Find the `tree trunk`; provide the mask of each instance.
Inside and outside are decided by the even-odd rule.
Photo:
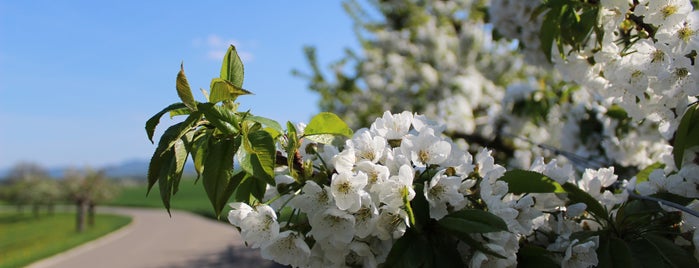
[[[94,226],[95,208],[95,204],[92,202],[90,202],[88,206],[88,226],[92,227],[93,226]]]
[[[85,224],[85,215],[86,205],[84,201],[83,200],[79,200],[77,201],[76,202],[76,210],[77,208],[76,215],[76,231],[79,232],[83,232]]]

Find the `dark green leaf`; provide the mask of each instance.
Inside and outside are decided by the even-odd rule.
[[[416,223],[413,227],[419,230],[424,226],[426,226],[430,220],[429,211],[429,204],[424,195],[424,185],[419,183],[414,184],[415,197],[410,202],[411,207],[413,212]]]
[[[405,234],[394,243],[385,261],[382,265],[382,267],[400,267],[413,268],[421,267],[427,260],[431,260],[433,257],[429,242],[425,237],[415,233],[409,229]]]
[[[244,67],[235,47],[236,46],[230,45],[225,56],[224,57],[222,65],[220,74],[220,78],[228,81],[238,88],[242,88],[244,77]]]
[[[600,236],[600,244],[597,250],[598,260],[598,266],[596,267],[602,268],[606,267],[611,268],[617,268],[632,267],[633,265],[631,251],[627,243],[622,239],[612,236],[606,235],[604,236]]]
[[[675,164],[678,169],[681,168],[684,155],[684,151],[688,148],[699,144],[699,120],[699,103],[695,103],[687,109],[681,120],[674,137],[673,149],[673,153]]]
[[[234,156],[240,145],[240,137],[233,139],[220,139],[210,138],[208,142],[207,152],[207,156],[205,160],[205,165],[202,176],[202,181],[208,197],[214,208],[217,218],[230,197],[229,191],[231,194],[233,189],[228,189],[233,175],[233,162]]]
[[[487,247],[481,242],[480,242],[475,239],[469,234],[462,233],[458,232],[451,232],[451,234],[455,236],[459,240],[464,242],[474,249],[484,253],[498,258],[504,259],[508,258],[504,256]]]
[[[191,110],[196,111],[197,109],[196,101],[195,101],[188,82],[183,69],[183,64],[181,64],[181,69],[178,73],[176,83],[176,87],[178,95],[184,104]]]
[[[245,202],[252,203],[255,201],[259,201],[263,199],[267,184],[262,180],[252,177],[249,173],[245,172],[240,172],[246,174],[235,191],[235,200],[238,202]]]
[[[208,141],[211,136],[211,131],[207,131],[200,134],[194,137],[190,151],[193,161],[195,169],[197,173],[197,182],[203,172],[204,165],[207,153]]]
[[[219,78],[214,78],[211,82],[211,91],[209,97],[209,102],[216,103],[222,101],[235,101],[238,96],[252,94],[251,92],[236,86],[230,82],[226,80]]]
[[[174,152],[172,148],[176,142],[190,130],[190,125],[193,124],[189,121],[184,121],[171,126],[164,132],[152,157],[150,162],[147,176],[148,182],[148,188],[147,193],[149,193],[153,185],[160,179],[166,180],[170,173],[172,161],[174,161]]]
[[[323,135],[321,134],[339,135],[347,137],[352,137],[352,131],[345,122],[341,120],[338,116],[332,113],[324,112],[314,116],[306,127],[304,131],[304,136]]]
[[[607,219],[608,217],[606,210],[596,199],[576,186],[576,185],[568,182],[561,186],[567,191],[570,204],[581,203],[586,204],[587,208],[586,210],[591,213],[595,216],[600,219]]]
[[[634,257],[632,260],[634,268],[635,267],[656,268],[671,267],[665,263],[662,256],[659,251],[655,248],[653,244],[646,239],[636,239],[628,243],[628,244],[632,254]]]
[[[653,245],[663,258],[666,263],[670,264],[671,267],[699,267],[699,263],[696,258],[694,258],[693,254],[689,252],[681,247],[677,245],[672,241],[666,238],[657,235],[646,233],[644,236],[645,239]]]
[[[622,107],[617,104],[614,104],[607,110],[606,115],[611,118],[619,120],[623,120],[629,117],[627,113]]]
[[[439,226],[451,233],[461,233],[465,234],[494,232],[503,231],[508,231],[507,224],[499,217],[489,212],[475,209],[467,209],[449,214],[440,220],[438,222]]]
[[[149,140],[153,143],[153,137],[156,126],[158,125],[161,117],[166,113],[173,110],[184,108],[186,108],[186,106],[182,103],[176,103],[168,106],[161,111],[154,115],[154,116],[147,120],[145,127],[147,134]]]
[[[530,245],[523,245],[517,253],[517,257],[518,267],[526,267],[557,268],[561,266],[550,257],[551,252],[541,247]]]
[[[432,260],[428,260],[428,263],[432,262],[431,263],[430,267],[434,267],[438,268],[445,267],[466,267],[457,248],[457,240],[450,236],[438,235],[431,234],[427,237],[429,238],[433,257]]]
[[[537,172],[524,170],[510,170],[505,173],[504,176],[498,179],[507,182],[509,191],[511,193],[517,194],[528,193],[561,193],[566,192],[559,183],[543,174]]]

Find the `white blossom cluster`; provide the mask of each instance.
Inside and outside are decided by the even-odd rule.
[[[489,150],[483,149],[474,156],[460,148],[441,134],[445,127],[429,120],[424,116],[405,112],[398,114],[386,113],[368,128],[357,130],[341,150],[330,145],[316,144],[318,153],[302,154],[306,160],[335,171],[329,182],[305,181],[300,190],[280,194],[277,189],[282,185],[294,182],[287,169],[280,171],[276,178],[276,187],[268,187],[264,202],[255,204],[233,203],[228,220],[241,230],[241,235],[249,246],[261,249],[262,256],[280,263],[297,267],[340,267],[353,266],[374,267],[385,261],[393,243],[411,228],[409,202],[415,198],[418,186],[429,204],[429,218],[437,220],[465,208],[483,209],[499,217],[507,224],[508,232],[473,234],[473,239],[480,242],[490,251],[506,257],[500,258],[462,243],[458,243],[458,250],[468,267],[514,267],[517,263],[516,255],[523,241],[546,248],[563,267],[586,267],[597,264],[596,248],[600,245],[597,236],[582,240],[570,237],[572,233],[588,228],[600,228],[592,221],[586,220],[585,205],[581,203],[567,205],[565,197],[553,193],[517,195],[508,192],[508,183],[499,180],[507,170],[494,162]],[[618,181],[613,168],[587,169],[579,179],[571,165],[560,165],[554,160],[545,164],[543,158],[537,158],[531,165],[530,170],[542,173],[562,184],[571,182],[589,194],[612,212],[629,197],[626,192],[614,193],[609,188]],[[282,211],[294,210],[290,215],[282,216]]]

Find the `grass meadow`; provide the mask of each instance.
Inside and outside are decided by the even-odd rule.
[[[208,198],[200,181],[195,184],[194,178],[183,178],[179,185],[179,190],[171,199],[171,209],[182,210],[192,212],[210,218],[215,219],[214,212]],[[153,187],[150,193],[146,196],[147,184],[135,184],[137,185],[124,186],[121,190],[120,195],[105,205],[114,206],[149,207],[165,209],[162,203],[157,184]],[[222,219],[226,219],[222,215]]]
[[[131,218],[124,216],[99,214],[95,216],[95,226],[86,226],[85,232],[77,233],[75,229],[75,213],[58,213],[51,215],[45,215],[35,218],[31,212],[20,213],[6,211],[8,212],[0,212],[0,268],[13,267],[22,267],[39,260],[61,252],[104,235],[126,225],[131,222]]]

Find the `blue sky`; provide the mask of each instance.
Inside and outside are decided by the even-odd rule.
[[[221,59],[229,43],[234,43],[242,55],[246,73],[244,87],[256,95],[239,97],[243,109],[251,109],[253,113],[280,121],[306,121],[319,110],[316,106],[317,97],[307,89],[307,82],[290,74],[291,69],[309,70],[302,49],[304,45],[316,45],[322,66],[342,57],[345,47],[358,48],[349,16],[344,13],[340,1],[319,0],[297,1],[74,1],[18,1],[0,0],[0,169],[5,169],[20,161],[31,161],[47,167],[68,166],[82,167],[87,166],[97,167],[135,159],[148,159],[156,147],[147,140],[144,130],[145,121],[165,106],[178,101],[175,89],[175,78],[182,61],[192,89],[208,88],[210,79],[218,75]],[[196,89],[194,95],[200,100],[204,99]],[[173,122],[166,116],[162,121],[166,124]]]

